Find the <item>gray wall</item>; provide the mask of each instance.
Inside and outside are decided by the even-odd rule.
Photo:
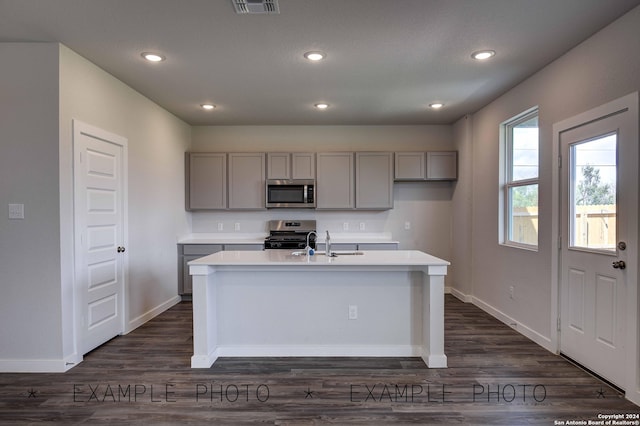
[[[63,371],[66,361],[76,361],[74,329],[72,118],[128,138],[129,270],[125,332],[131,330],[178,301],[176,246],[177,238],[190,231],[189,216],[184,210],[184,152],[188,150],[191,138],[189,126],[107,73],[65,47],[57,44],[22,43],[1,43],[0,48],[0,136],[0,207],[5,213],[0,216],[0,285],[3,291],[0,303],[0,371],[31,370]],[[24,203],[25,220],[7,220],[8,203]]]
[[[455,280],[454,287],[503,320],[518,323],[518,329],[542,344],[548,343],[551,333],[551,303],[552,261],[557,252],[552,245],[552,221],[557,219],[557,213],[552,210],[552,127],[555,123],[640,89],[640,6],[625,15],[473,115],[471,136],[457,140],[462,162],[472,161],[473,168],[462,167],[453,206],[455,212],[472,208],[470,232],[466,233],[466,242],[456,239],[454,245],[470,245],[471,250],[456,250],[452,259],[453,264],[470,265],[470,274],[463,280]],[[540,221],[539,250],[535,252],[502,246],[498,243],[499,183],[499,129],[500,123],[535,105],[539,106],[540,122]],[[469,219],[465,214],[455,214],[453,229],[465,228]],[[454,125],[455,134],[462,136],[465,118]],[[515,298],[510,300],[508,290],[510,286],[515,286]],[[458,192],[473,195],[470,207],[466,195],[458,197]]]
[[[61,325],[61,291],[59,211],[58,145],[58,44],[30,44],[2,43],[0,47],[0,153],[0,286],[2,293],[0,300],[0,358],[8,361],[36,357],[42,360],[60,359],[62,354]],[[8,203],[20,203],[25,205],[25,220],[8,220]]]

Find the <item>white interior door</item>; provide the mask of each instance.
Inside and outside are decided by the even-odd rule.
[[[78,351],[84,354],[124,331],[125,237],[126,139],[74,120],[74,178],[76,290],[78,334]]]
[[[637,181],[638,177],[637,132],[632,126],[629,109],[619,109],[560,132],[561,174],[561,216],[560,291],[560,351],[605,378],[624,389],[627,383],[629,357],[636,352],[631,347],[635,343],[629,341],[629,331],[635,330],[636,312],[628,303],[628,298],[635,294],[628,286],[637,284],[629,280],[629,271],[637,266],[637,231],[633,221],[637,221]]]

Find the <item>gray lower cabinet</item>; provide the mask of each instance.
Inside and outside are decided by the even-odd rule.
[[[190,295],[192,292],[192,278],[189,273],[188,262],[223,250],[223,245],[219,244],[178,244],[178,293],[181,295]]]
[[[251,243],[242,243],[238,244],[178,244],[178,293],[182,296],[190,296],[192,293],[192,278],[189,272],[188,262],[224,250],[230,251],[234,250],[239,251],[258,251],[263,250],[263,244]]]
[[[368,250],[398,250],[398,242],[390,242],[388,243],[332,243],[332,251],[345,251]],[[326,247],[325,243],[318,243],[317,248],[318,251],[325,251]]]

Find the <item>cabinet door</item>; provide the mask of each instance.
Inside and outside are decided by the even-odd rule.
[[[292,179],[316,179],[315,162],[315,153],[292,153]]]
[[[317,176],[316,187],[317,209],[351,209],[355,207],[354,188],[354,168],[353,153],[347,152],[337,152],[333,153],[317,153]]]
[[[226,153],[187,153],[186,200],[186,210],[211,209],[226,209],[227,205],[227,184]]]
[[[457,154],[456,150],[451,152],[427,152],[427,180],[457,180]]]
[[[395,169],[394,176],[395,180],[426,180],[426,152],[395,152]]]
[[[393,208],[393,162],[392,153],[388,152],[358,152],[356,155],[356,179],[355,183],[356,191],[356,209],[389,209]]]
[[[331,248],[333,252],[340,251],[357,251],[358,247],[359,246],[355,243],[332,243]],[[317,250],[320,251],[325,252],[326,250],[326,244],[324,243],[318,243],[317,246]]]
[[[396,243],[359,243],[358,246],[358,250],[366,251],[369,250],[397,250],[398,248],[398,244]]]
[[[239,244],[231,243],[233,244],[224,244],[224,251],[262,251],[264,248],[264,244],[237,243]]]
[[[290,153],[267,153],[267,179],[291,179],[290,160]]]
[[[228,203],[229,209],[246,209],[250,210],[265,209],[265,153],[229,153],[229,196]]]
[[[181,295],[188,295],[192,294],[192,277],[189,272],[188,262],[222,250],[224,246],[217,244],[178,244],[178,251],[179,255],[178,260],[178,293]]]

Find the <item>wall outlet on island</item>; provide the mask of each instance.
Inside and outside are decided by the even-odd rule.
[[[358,309],[357,305],[349,305],[348,310],[348,316],[349,320],[356,320],[358,317]]]

